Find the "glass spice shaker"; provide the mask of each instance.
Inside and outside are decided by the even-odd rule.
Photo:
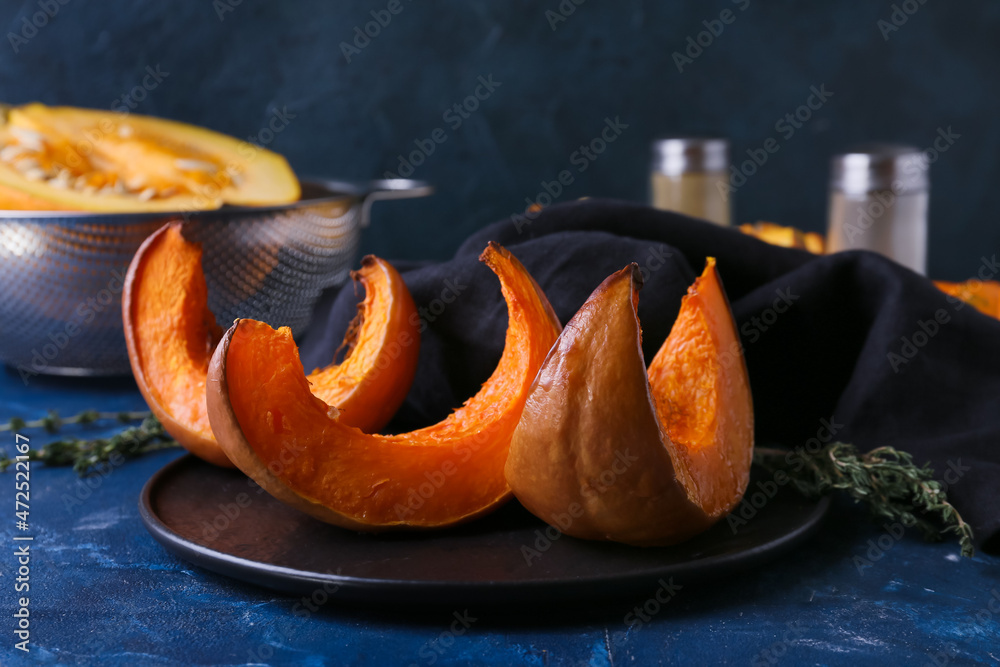
[[[921,274],[926,272],[929,191],[928,162],[923,152],[913,147],[884,144],[864,145],[832,159],[827,237],[828,252],[862,249],[878,252]]]
[[[726,226],[730,224],[730,205],[728,187],[729,149],[728,140],[719,138],[668,138],[655,141],[652,147],[653,156],[651,170],[651,202],[653,207],[663,210],[671,210]]]

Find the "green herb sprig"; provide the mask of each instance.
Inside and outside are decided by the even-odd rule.
[[[54,466],[71,466],[82,477],[116,461],[134,458],[155,451],[179,446],[150,412],[130,412],[110,413],[87,410],[71,417],[63,418],[53,411],[41,419],[29,421],[16,417],[9,420],[8,424],[0,424],[0,431],[20,431],[33,428],[41,428],[50,433],[58,432],[62,426],[72,424],[83,425],[106,419],[113,419],[125,423],[142,420],[139,425],[127,428],[107,438],[86,439],[76,438],[65,438],[51,442],[38,449],[29,449],[27,453],[29,460],[38,461]],[[15,462],[4,452],[0,452],[0,471],[4,471]]]
[[[798,491],[807,497],[815,498],[837,490],[845,492],[857,502],[865,502],[873,516],[900,522],[905,526],[918,526],[927,540],[941,540],[947,532],[955,534],[959,541],[962,555],[970,557],[974,554],[972,529],[948,500],[946,493],[939,482],[933,479],[934,472],[927,463],[921,467],[914,464],[911,454],[889,447],[879,447],[861,455],[852,444],[836,442],[827,445],[815,455],[790,455],[786,450],[759,448],[755,449],[754,462],[771,472],[783,471]]]

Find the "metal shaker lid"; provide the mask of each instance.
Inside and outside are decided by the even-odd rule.
[[[875,190],[891,190],[896,193],[929,190],[929,163],[923,152],[916,148],[910,146],[887,144],[868,144],[855,147],[847,152],[833,157],[831,164],[831,189],[841,191],[848,194],[862,194]]]
[[[671,176],[675,176],[688,172],[725,171],[729,166],[728,152],[729,144],[727,139],[719,138],[690,138],[667,138],[654,141],[652,145],[652,170]]]

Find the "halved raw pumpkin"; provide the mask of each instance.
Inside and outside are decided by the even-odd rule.
[[[218,208],[222,205],[276,205],[296,201],[300,195],[299,182],[283,157],[253,144],[200,127],[147,116],[65,107],[49,107],[35,103],[7,109],[0,130],[0,209],[67,210],[122,212],[187,211]]]
[[[212,434],[206,407],[206,381],[210,358],[222,334],[210,310],[199,245],[183,239],[181,223],[172,223],[155,232],[140,247],[127,272],[123,297],[123,322],[130,361],[138,387],[152,410],[168,432],[185,448],[207,461],[220,465],[232,465]],[[385,261],[369,255],[352,277],[364,286],[365,298],[344,343],[350,348],[341,364],[314,371],[308,378],[314,393],[342,410],[344,421],[365,430],[378,430],[385,425],[405,398],[415,373],[419,348],[419,320],[414,302],[399,273]]]
[[[278,499],[323,521],[355,530],[444,527],[466,521],[494,509],[511,497],[503,472],[511,436],[518,421],[531,382],[561,327],[541,289],[514,256],[496,244],[490,244],[480,258],[499,276],[509,315],[504,351],[496,369],[478,393],[439,424],[399,435],[367,435],[338,419],[337,412],[311,393],[288,328],[276,330],[253,320],[239,320],[223,337],[209,369],[208,409],[212,427],[224,451],[240,469]]]
[[[748,484],[753,445],[753,410],[748,378],[734,321],[712,257],[704,272],[689,289],[670,334],[647,371],[642,355],[640,327],[636,312],[641,276],[635,263],[606,279],[566,326],[535,379],[511,445],[505,473],[516,497],[530,512],[572,536],[646,546],[675,544],[708,528],[738,504]]]

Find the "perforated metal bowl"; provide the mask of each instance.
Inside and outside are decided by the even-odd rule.
[[[143,240],[167,221],[182,219],[184,237],[202,244],[210,307],[224,328],[238,317],[250,317],[276,325],[289,325],[298,334],[308,325],[316,299],[324,289],[345,282],[355,261],[362,228],[368,225],[370,205],[375,200],[427,196],[433,189],[421,182],[398,179],[360,184],[328,181],[303,183],[303,199],[292,204],[272,207],[226,207],[213,211],[143,214],[101,214],[30,211],[0,211],[0,360],[15,369],[26,382],[38,374],[79,375],[121,375],[130,373],[121,319],[121,296],[128,263]]]

